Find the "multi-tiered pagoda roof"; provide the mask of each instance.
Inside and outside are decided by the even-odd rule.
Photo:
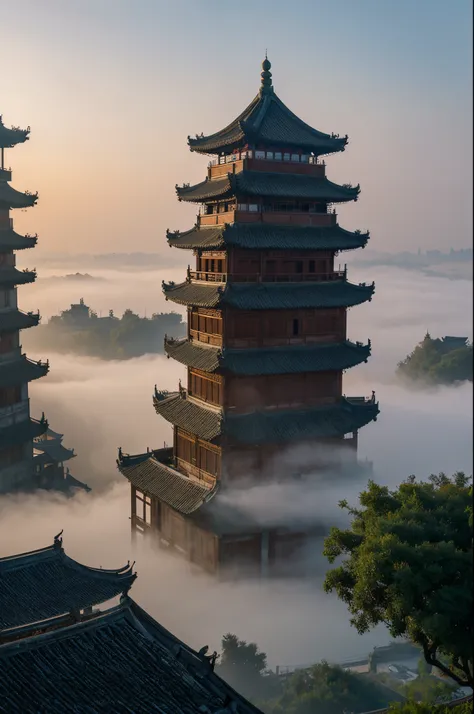
[[[343,251],[364,248],[369,238],[369,232],[363,233],[359,231],[352,232],[342,228],[337,224],[323,227],[317,226],[297,226],[273,225],[258,223],[237,223],[211,227],[201,227],[197,224],[190,230],[183,232],[177,231],[173,232],[167,231],[167,238],[169,246],[189,250],[200,250],[223,249],[227,247],[237,247],[245,249],[280,250],[333,250],[336,245],[338,251]]]
[[[346,341],[338,343],[317,343],[312,346],[300,346],[296,345],[263,349],[259,348],[249,349],[223,349],[186,340],[177,340],[165,338],[165,354],[184,365],[211,373],[229,373],[246,376],[272,374],[295,374],[301,372],[323,372],[350,368],[368,360],[371,351],[370,342],[366,345]]]
[[[350,283],[345,280],[336,280],[324,282],[290,283],[229,283],[223,286],[188,280],[180,284],[163,283],[163,291],[166,299],[179,304],[211,308],[226,306],[242,310],[280,310],[287,309],[352,307],[363,303],[371,299],[374,292],[374,285],[362,284],[358,285]]]
[[[323,177],[317,177],[285,173],[244,170],[238,173],[230,173],[226,176],[207,180],[193,186],[175,187],[179,200],[184,201],[199,203],[215,200],[222,200],[233,197],[239,199],[243,197],[281,198],[290,199],[294,198],[303,200],[307,199],[325,201],[332,203],[356,200],[360,191],[360,187],[340,186]]]

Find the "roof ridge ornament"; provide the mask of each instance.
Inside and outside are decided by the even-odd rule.
[[[268,94],[273,92],[272,79],[272,73],[270,72],[271,64],[267,56],[267,52],[265,52],[265,58],[262,63],[261,82],[260,94]]]

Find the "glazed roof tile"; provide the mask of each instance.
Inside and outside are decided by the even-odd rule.
[[[235,223],[230,225],[207,228],[201,228],[194,226],[191,230],[184,232],[167,233],[167,238],[170,246],[185,249],[216,249],[235,246],[243,249],[290,250],[333,250],[338,251],[355,249],[365,247],[369,238],[369,233],[351,232],[342,228],[337,224],[333,226],[325,227],[275,225],[260,223]]]
[[[98,714],[112,712],[166,712],[170,714],[228,714],[232,711],[242,714],[261,714],[258,709],[249,703],[213,672],[212,666],[202,653],[194,651],[159,624],[127,597],[120,605],[88,620],[34,636],[30,635],[0,647],[0,700],[5,711],[28,714],[41,711],[56,714],[67,712],[88,712]]]
[[[39,313],[25,313],[17,309],[5,311],[0,311],[0,332],[10,332],[31,327],[38,325],[40,318]]]
[[[165,352],[172,358],[185,365],[208,372],[225,371],[241,376],[283,374],[341,370],[350,368],[366,361],[370,355],[370,344],[365,345],[348,341],[337,343],[321,343],[300,346],[296,345],[261,349],[221,349],[201,344],[195,341],[183,340],[179,341],[167,339],[165,343]]]
[[[42,377],[49,372],[49,363],[36,362],[27,358],[24,354],[19,359],[9,362],[0,362],[0,387],[5,387],[14,386],[29,382]]]
[[[27,419],[25,420],[0,429],[0,449],[2,449],[24,443],[30,441],[44,433],[48,427],[48,423],[45,419],[40,421],[32,419]]]
[[[0,181],[0,205],[11,208],[25,208],[34,206],[38,199],[38,195],[25,192],[25,193],[18,191],[10,186],[9,184],[4,181]]]
[[[124,456],[118,463],[118,467],[123,476],[136,488],[150,496],[154,496],[181,513],[189,514],[197,510],[205,502],[212,498],[215,493],[215,489],[211,489],[202,483],[193,480],[183,475],[169,465],[160,461],[158,456],[154,453],[135,457]]]
[[[30,248],[35,246],[37,242],[37,236],[23,236],[17,233],[12,229],[8,229],[6,230],[0,230],[0,250],[15,250],[13,251]]]
[[[256,196],[261,197],[288,199],[315,200],[331,202],[342,202],[356,199],[360,191],[359,187],[351,187],[341,186],[330,181],[325,177],[296,174],[243,170],[238,173],[215,179],[208,179],[196,185],[176,188],[179,200],[201,203],[210,200],[224,199],[233,196],[239,198]]]
[[[155,411],[169,422],[199,437],[209,441],[223,434],[232,442],[251,445],[297,441],[305,441],[317,438],[333,438],[358,430],[376,418],[379,412],[378,403],[363,400],[355,403],[345,398],[333,403],[298,409],[257,411],[247,414],[235,414],[227,412],[224,418],[208,409],[190,400],[184,392],[171,394],[164,400],[154,399]],[[202,426],[204,422],[208,422],[206,428]]]
[[[47,619],[105,602],[129,589],[135,578],[130,565],[114,570],[104,570],[81,565],[66,555],[59,541],[54,545],[35,551],[5,558],[0,558],[0,634],[4,630]]]
[[[291,309],[318,308],[349,307],[361,304],[371,299],[374,291],[374,285],[356,285],[343,280],[323,282],[265,283],[229,283],[225,286],[207,285],[200,281],[193,282],[189,281],[179,284],[163,283],[163,291],[166,298],[176,303],[211,308],[223,305],[243,310]]]
[[[314,129],[297,117],[279,98],[274,91],[267,93],[260,92],[237,118],[222,130],[212,135],[193,138],[188,137],[188,141],[191,151],[212,154],[218,154],[231,151],[249,144],[263,144],[273,147],[295,148],[312,152],[316,155],[321,155],[344,150],[348,137],[337,138]]]

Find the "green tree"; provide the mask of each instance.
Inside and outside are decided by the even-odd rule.
[[[236,635],[229,633],[222,638],[222,650],[215,671],[238,691],[248,698],[254,700],[258,698],[266,698],[272,696],[276,693],[277,677],[267,670],[267,655],[259,650],[257,644],[240,640]]]
[[[345,531],[334,527],[325,542],[325,554],[331,564],[342,555],[342,564],[326,573],[325,591],[334,591],[348,606],[351,616],[351,623],[361,634],[384,622],[393,637],[404,637],[421,646],[426,663],[435,666],[462,686],[473,686],[473,648],[472,593],[473,538],[470,479],[460,472],[450,478],[442,474],[431,476],[429,482],[417,482],[412,476],[396,490],[392,491],[371,481],[360,497],[360,509],[349,508],[345,500],[339,504],[352,515],[352,526]]]
[[[430,704],[425,703],[409,702],[401,704],[395,703],[390,705],[388,712],[391,714],[473,714],[472,701],[470,702],[464,702],[458,705],[453,708],[445,704],[436,705],[429,703]]]
[[[387,692],[390,700],[403,698],[385,689],[369,678],[349,672],[337,666],[332,666],[323,661],[306,670],[297,671],[288,679],[284,691],[281,696],[271,702],[267,702],[261,705],[267,714],[321,714],[340,714],[344,712],[365,712],[381,708],[388,705]]]

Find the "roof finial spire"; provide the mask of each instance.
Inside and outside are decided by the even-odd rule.
[[[273,91],[272,80],[272,73],[270,72],[271,64],[268,58],[267,54],[267,50],[265,50],[265,58],[262,63],[261,82],[261,93],[269,93]]]

